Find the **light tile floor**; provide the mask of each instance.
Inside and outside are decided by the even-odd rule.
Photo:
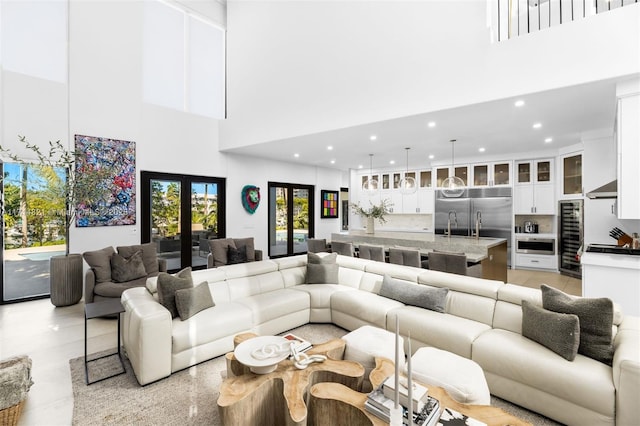
[[[72,420],[73,399],[69,364],[69,360],[84,355],[84,325],[83,302],[67,307],[54,307],[48,299],[0,306],[0,360],[14,355],[27,354],[33,359],[32,375],[35,383],[28,395],[19,425],[49,426],[70,425]],[[509,270],[508,282],[535,288],[539,287],[540,283],[545,283],[571,294],[581,295],[581,280],[550,272],[541,272],[521,270]],[[90,354],[109,349],[115,348],[116,332],[116,321],[112,319],[91,319],[88,324],[88,350]]]

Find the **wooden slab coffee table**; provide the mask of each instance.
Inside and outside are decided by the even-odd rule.
[[[365,369],[358,362],[342,360],[346,342],[341,339],[334,339],[323,344],[315,345],[306,353],[327,355],[327,360],[320,363],[314,363],[302,370],[296,368],[291,361],[287,359],[279,363],[275,371],[261,375],[252,373],[249,368],[239,363],[231,352],[226,355],[228,371],[228,378],[223,381],[217,403],[223,425],[307,425],[307,407],[305,401],[308,389],[316,383],[328,381],[340,384],[347,389],[361,389]],[[252,332],[236,336],[234,346],[250,338],[257,337]]]
[[[364,404],[367,398],[367,394],[358,392],[336,383],[318,383],[311,387],[309,398],[309,425],[339,424],[337,423],[327,423],[327,419],[340,419],[340,424],[348,424],[352,426],[378,426],[387,425],[384,421],[365,410]],[[454,400],[443,388],[429,386],[428,394],[440,401],[441,407],[450,408],[483,422],[490,426],[531,426],[531,424],[514,416],[499,408],[488,405],[474,405],[462,404]],[[376,358],[376,368],[370,373],[370,380],[374,388],[380,385],[384,379],[394,373],[394,362],[384,358]]]

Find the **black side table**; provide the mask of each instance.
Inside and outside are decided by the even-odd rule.
[[[84,345],[85,359],[84,357],[86,383],[88,385],[102,381],[112,377],[126,373],[124,362],[122,357],[120,341],[121,313],[125,311],[119,298],[113,298],[115,299],[85,304]],[[117,315],[118,322],[117,325],[117,352],[109,354],[90,360],[87,359],[87,320],[112,315]],[[118,355],[122,367],[122,371],[112,375],[95,380],[90,382],[88,368],[90,363],[108,357]]]

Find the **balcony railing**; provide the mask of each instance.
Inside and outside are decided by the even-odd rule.
[[[492,15],[491,20],[495,23],[497,17],[497,35],[494,39],[501,41],[522,35],[539,31],[549,27],[576,20],[636,3],[639,0],[489,0]]]

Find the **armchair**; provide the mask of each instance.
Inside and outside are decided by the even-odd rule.
[[[246,238],[225,238],[208,240],[209,244],[210,252],[207,257],[207,267],[212,268],[229,264],[229,256],[230,248],[247,253],[244,261],[248,262],[259,261],[263,259],[263,252],[254,248],[254,237],[248,237]],[[232,263],[241,263],[236,261],[232,261]]]

